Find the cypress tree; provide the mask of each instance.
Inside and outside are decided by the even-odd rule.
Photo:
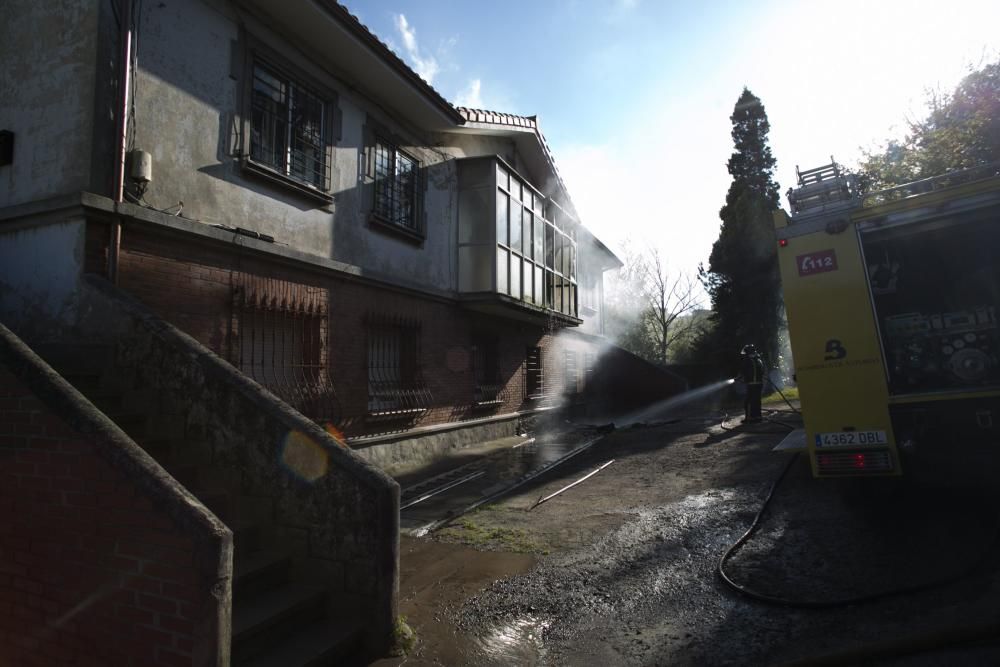
[[[744,88],[731,115],[734,150],[726,166],[733,179],[720,214],[722,223],[719,237],[713,245],[708,268],[700,270],[701,279],[712,300],[714,325],[713,332],[702,344],[701,355],[733,365],[743,344],[753,343],[761,350],[770,366],[778,365],[778,335],[782,318],[780,286],[772,213],[779,205],[778,186],[773,177],[775,161],[768,143],[769,122],[763,105],[751,91]]]

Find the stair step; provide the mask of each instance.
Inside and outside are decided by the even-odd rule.
[[[290,563],[290,554],[283,552],[266,549],[248,553],[242,552],[236,552],[234,558],[233,592],[234,598],[239,600],[260,594],[267,590],[275,588],[286,582]]]
[[[361,623],[335,623],[326,619],[299,630],[283,641],[245,663],[249,667],[299,667],[338,664],[360,645],[363,635]]]
[[[234,661],[248,659],[269,649],[298,629],[309,625],[323,616],[326,591],[318,587],[296,583],[289,583],[234,603],[232,615],[232,653]]]

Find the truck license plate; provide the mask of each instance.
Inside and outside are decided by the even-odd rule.
[[[815,437],[815,442],[817,447],[831,447],[865,445],[885,445],[887,442],[886,432],[881,431],[853,431],[818,433]]]

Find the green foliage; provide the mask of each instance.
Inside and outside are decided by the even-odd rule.
[[[890,140],[883,146],[865,154],[859,166],[863,187],[868,191],[874,191],[942,174],[954,170],[968,168],[1000,160],[1000,60],[968,74],[951,94],[929,93],[927,104],[928,115],[921,121],[910,122],[907,135],[902,140]]]
[[[547,550],[532,540],[524,530],[502,526],[490,526],[491,521],[485,512],[493,511],[492,506],[478,510],[463,518],[457,525],[453,524],[438,532],[439,537],[481,550],[506,551],[516,553],[535,553],[548,554]]]
[[[390,654],[395,657],[402,657],[410,653],[414,648],[416,641],[416,635],[412,628],[408,625],[406,617],[401,615],[397,618],[393,632],[393,641]]]
[[[774,360],[778,355],[778,334],[782,319],[782,307],[772,213],[778,206],[778,186],[773,177],[775,162],[768,144],[769,123],[763,105],[748,89],[744,89],[734,108],[732,133],[735,150],[727,165],[733,180],[720,214],[722,222],[719,237],[713,245],[708,268],[700,267],[700,279],[711,297],[713,309],[713,329],[695,344],[695,355],[700,361],[720,363],[727,367],[735,365],[739,350],[745,343],[754,343],[763,351],[767,359]]]

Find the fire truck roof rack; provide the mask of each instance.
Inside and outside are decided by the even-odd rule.
[[[831,156],[831,163],[813,169],[801,170],[796,165],[796,173],[798,180],[798,188],[789,189],[787,195],[792,211],[794,221],[852,209],[860,205],[859,192],[855,176],[844,171]]]
[[[862,206],[869,207],[902,199],[912,196],[926,193],[952,186],[967,183],[1000,175],[1000,162],[992,162],[923,179],[886,189],[865,194],[862,199]]]

